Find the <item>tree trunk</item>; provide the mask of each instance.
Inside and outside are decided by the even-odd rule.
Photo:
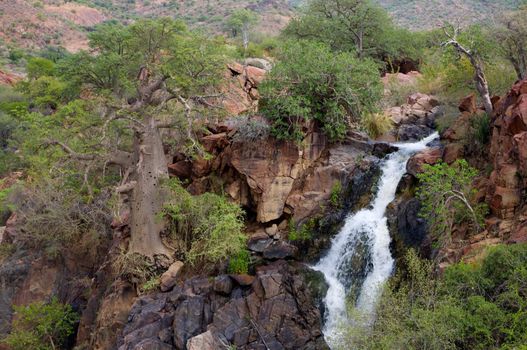
[[[244,26],[244,28],[242,30],[242,39],[243,43],[244,51],[247,51],[248,46],[249,42],[249,37],[248,28]]]
[[[479,94],[483,101],[484,107],[486,112],[489,117],[493,115],[493,106],[491,101],[488,83],[480,63],[475,60],[471,58],[472,63],[475,70],[475,75],[474,79],[476,84],[476,88]]]
[[[131,238],[129,252],[151,257],[162,255],[171,256],[171,252],[163,243],[160,235],[165,227],[165,222],[160,216],[165,196],[161,185],[164,180],[168,179],[168,169],[160,133],[156,126],[153,118],[147,118],[145,127],[142,133],[137,133],[134,150],[137,161],[134,177],[135,184],[131,194]]]

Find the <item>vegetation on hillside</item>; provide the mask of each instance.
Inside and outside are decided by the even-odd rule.
[[[441,276],[436,275],[434,264],[429,261],[419,259],[415,252],[409,251],[405,258],[404,269],[399,272],[386,287],[377,308],[377,316],[371,329],[364,329],[360,327],[347,329],[348,343],[354,343],[359,349],[427,349],[434,350],[457,349],[461,350],[486,349],[523,349],[527,341],[525,330],[527,326],[527,268],[527,244],[492,247],[483,261],[476,264],[458,263],[447,268]]]
[[[273,67],[258,86],[259,118],[238,117],[234,142],[252,143],[268,136],[302,145],[308,132],[318,129],[332,142],[342,141],[350,131],[363,131],[376,138],[394,126],[389,116],[382,112],[383,87],[379,77],[386,72],[396,72],[407,62],[423,72],[415,87],[422,92],[437,95],[447,105],[457,106],[460,98],[476,90],[488,113],[471,119],[465,147],[468,155],[478,155],[489,143],[492,110],[491,95],[503,93],[515,79],[526,76],[527,7],[504,15],[498,22],[458,27],[442,22],[443,29],[415,33],[398,25],[381,6],[370,0],[310,0],[279,37],[269,38],[258,31],[269,22],[264,12],[275,3],[274,14],[278,16],[283,9],[288,17],[299,3],[272,1],[236,2],[170,1],[160,2],[79,0],[75,3],[88,5],[120,18],[81,29],[88,45],[74,53],[66,52],[55,38],[24,51],[13,41],[2,50],[3,64],[27,74],[15,87],[0,87],[0,179],[21,170],[24,178],[7,189],[0,180],[0,227],[12,211],[17,211],[17,237],[10,245],[2,244],[0,255],[2,261],[19,248],[39,251],[48,261],[58,261],[67,249],[96,250],[99,239],[109,236],[111,218],[129,219],[130,236],[115,264],[121,276],[135,284],[142,293],[156,289],[165,266],[157,265],[160,255],[183,260],[192,271],[247,274],[253,261],[247,247],[244,209],[215,192],[193,196],[181,182],[169,179],[166,154],[169,144],[182,160],[211,159],[199,139],[206,132],[205,123],[226,116],[220,102],[225,85],[225,63],[253,56],[268,59]],[[421,260],[410,251],[400,272],[387,286],[378,308],[378,316],[371,329],[349,329],[349,337],[362,349],[517,349],[526,343],[527,246],[497,247],[476,265],[455,264],[439,276],[433,262]],[[462,159],[451,164],[424,165],[416,194],[422,204],[421,215],[427,221],[434,249],[448,244],[454,225],[464,223],[472,233],[481,232],[487,207],[475,201],[473,183],[479,172]],[[13,331],[6,341],[14,348],[60,349],[72,333],[77,319],[71,308],[55,301],[19,308]],[[289,240],[306,241],[313,239],[317,218],[310,218],[298,229],[291,218]],[[343,185],[337,181],[329,191],[330,209],[340,209]],[[227,37],[214,36],[188,28],[209,24]],[[183,21],[170,18],[140,19],[184,11]],[[505,1],[507,8],[519,5],[516,1]],[[219,6],[223,6],[216,16],[207,16]],[[469,2],[476,7],[485,2]],[[448,127],[448,119],[439,126]],[[400,95],[398,105],[406,99]]]

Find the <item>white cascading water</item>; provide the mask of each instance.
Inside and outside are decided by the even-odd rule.
[[[388,204],[394,200],[398,184],[406,171],[406,163],[413,154],[426,148],[429,143],[439,136],[435,133],[416,143],[399,143],[393,145],[398,147],[398,151],[390,154],[381,166],[382,174],[380,178],[376,197],[369,207],[348,216],[340,232],[333,238],[330,250],[313,269],[323,273],[329,288],[324,301],[326,307],[324,333],[326,340],[330,347],[335,348],[341,345],[341,337],[342,325],[355,320],[348,318],[346,300],[352,286],[356,287],[356,309],[363,318],[359,321],[368,323],[373,320],[376,302],[383,284],[391,275],[394,265],[389,246],[391,241],[385,213]],[[364,281],[354,281],[358,274]],[[359,268],[364,271],[353,271]],[[361,257],[357,259],[358,253]]]

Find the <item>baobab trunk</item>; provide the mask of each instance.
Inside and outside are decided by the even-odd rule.
[[[133,178],[133,186],[131,192],[131,238],[129,252],[151,257],[162,255],[171,256],[171,251],[163,243],[160,235],[166,226],[161,214],[165,195],[161,183],[168,178],[168,169],[160,133],[156,126],[153,118],[148,118],[142,131],[136,134],[136,140],[134,150],[137,163]]]

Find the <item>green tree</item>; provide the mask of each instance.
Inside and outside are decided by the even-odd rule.
[[[506,58],[510,61],[514,68],[518,79],[521,80],[527,77],[527,5],[523,5],[518,11],[505,13],[500,19],[498,27],[495,33],[496,38]]]
[[[433,165],[424,165],[424,172],[418,174],[419,184],[417,195],[421,202],[422,207],[419,214],[428,221],[430,233],[442,244],[449,243],[453,225],[462,221],[468,221],[472,223],[476,231],[480,230],[487,208],[484,204],[474,202],[473,198],[475,193],[472,184],[478,173],[477,170],[469,166],[465,160],[457,160],[452,166],[445,163],[440,163]]]
[[[477,91],[483,103],[486,113],[490,116],[493,112],[493,108],[489,86],[485,72],[485,65],[486,61],[490,61],[492,57],[496,55],[497,51],[497,47],[486,29],[479,25],[474,25],[465,29],[448,24],[446,24],[443,29],[446,40],[441,43],[442,47],[453,50],[457,58],[464,57],[470,62],[474,72],[473,80]]]
[[[69,336],[73,334],[75,324],[78,320],[78,316],[69,305],[60,304],[57,299],[53,298],[50,303],[34,303],[27,306],[15,307],[15,311],[17,315],[14,321],[13,329],[4,341],[13,350],[54,350],[62,348]]]
[[[272,133],[279,138],[301,140],[303,136],[303,129],[309,121],[316,121],[331,140],[343,139],[352,122],[358,122],[363,114],[375,111],[376,105],[383,93],[376,66],[371,60],[360,60],[350,53],[334,53],[324,44],[308,41],[286,42],[278,55],[279,61],[261,86],[260,110],[272,123]]]
[[[252,27],[257,24],[258,20],[257,14],[250,10],[246,9],[238,9],[232,13],[227,22],[227,26],[231,32],[233,37],[237,37],[241,33],[244,50],[247,50],[249,43],[249,32]]]
[[[48,164],[52,160],[63,169],[59,175],[71,173],[79,175],[84,188],[88,189],[91,181],[99,181],[107,169],[114,169],[116,192],[129,199],[131,235],[130,252],[150,257],[157,255],[171,255],[172,251],[163,244],[160,235],[166,223],[159,219],[163,204],[162,181],[169,177],[160,129],[178,127],[186,132],[179,146],[183,151],[201,152],[193,133],[193,121],[206,111],[205,107],[212,105],[219,95],[214,92],[220,80],[225,58],[221,46],[212,41],[187,31],[181,23],[168,19],[138,21],[128,27],[104,25],[90,35],[90,44],[93,54],[83,52],[70,56],[59,66],[63,81],[90,95],[89,99],[71,101],[63,106],[50,118],[30,114],[26,116],[28,141],[24,156],[33,157],[35,163]],[[79,168],[84,170],[84,175],[79,174]]]
[[[28,60],[26,67],[27,75],[30,80],[34,80],[39,78],[43,76],[51,76],[55,75],[55,66],[54,62],[45,58],[37,57],[33,57]]]
[[[379,62],[383,61],[389,63],[397,59],[412,59],[416,60],[421,56],[422,36],[395,26],[386,11],[379,6],[374,4],[369,0],[311,0],[302,14],[298,17],[292,19],[284,31],[286,36],[302,39],[316,40],[327,44],[334,51],[351,51],[356,53],[358,57],[373,57]]]

